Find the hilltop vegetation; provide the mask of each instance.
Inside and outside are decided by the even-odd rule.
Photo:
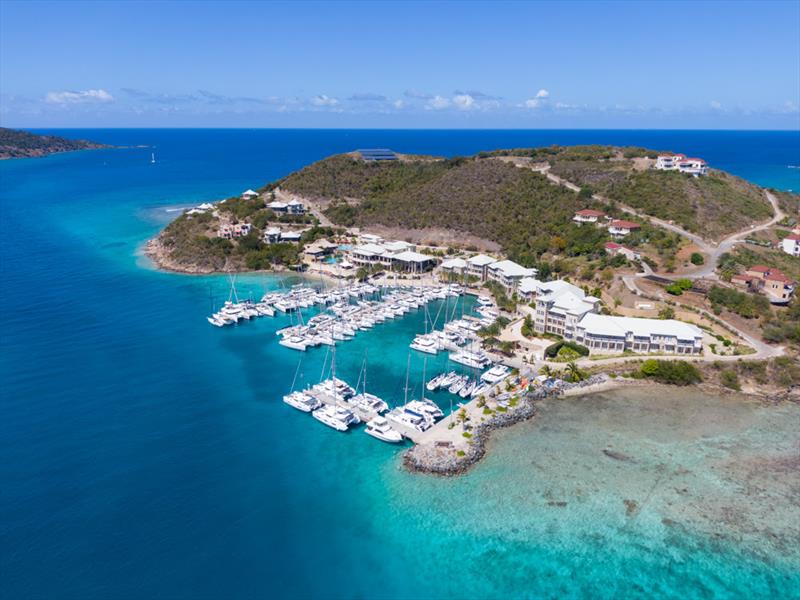
[[[467,233],[499,243],[512,258],[524,264],[532,264],[552,247],[568,256],[596,252],[604,239],[603,232],[591,227],[579,228],[571,222],[574,212],[586,206],[588,202],[565,188],[551,184],[543,175],[499,161],[470,158],[417,162],[368,163],[346,156],[336,156],[313,164],[279,182],[282,188],[304,196],[331,200],[324,214],[334,222],[346,226],[381,225],[414,229],[437,227]]]
[[[0,159],[38,157],[54,153],[88,149],[102,148],[107,146],[84,140],[73,140],[56,136],[37,135],[24,131],[5,128],[0,128]]]
[[[337,155],[312,164],[274,184],[299,195],[322,201],[326,216],[339,225],[364,227],[376,225],[409,229],[444,228],[470,234],[499,244],[511,258],[527,265],[534,264],[544,255],[568,257],[599,254],[607,237],[595,228],[574,226],[571,221],[574,211],[587,207],[598,208],[620,218],[625,216],[616,206],[617,201],[647,214],[673,221],[687,229],[714,239],[771,215],[771,208],[761,189],[738,178],[714,170],[708,177],[696,178],[675,172],[654,171],[648,168],[657,152],[641,148],[618,148],[610,146],[553,146],[545,148],[498,150],[463,158],[367,163],[352,155]],[[525,166],[546,165],[556,174],[583,187],[580,195],[549,182],[545,176]],[[659,237],[651,228],[630,241],[635,244]],[[607,203],[591,201],[592,191],[609,198]]]

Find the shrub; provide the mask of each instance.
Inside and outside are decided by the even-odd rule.
[[[547,347],[545,351],[545,356],[549,358],[554,358],[558,356],[561,349],[566,348],[576,353],[580,356],[589,356],[589,349],[577,343],[566,341],[559,341]]]
[[[703,257],[702,254],[698,253],[699,252],[695,252],[691,254],[690,260],[692,264],[697,265],[701,265],[705,262]]]
[[[640,369],[640,374],[645,377],[653,379],[661,383],[676,385],[689,385],[701,382],[702,377],[699,371],[693,364],[683,361],[670,361],[664,360],[648,359],[642,365]]]
[[[731,369],[727,369],[721,372],[720,379],[721,383],[726,387],[737,391],[741,391],[741,387],[737,373]]]

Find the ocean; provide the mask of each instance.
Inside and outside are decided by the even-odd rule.
[[[191,276],[156,272],[141,254],[141,245],[176,215],[177,208],[239,194],[330,154],[365,147],[453,156],[494,148],[583,143],[638,145],[682,151],[764,186],[800,191],[800,146],[800,132],[623,131],[171,130],[49,130],[125,147],[0,162],[0,237],[2,333],[0,359],[0,595],[7,598],[313,598],[797,597],[800,587],[795,470],[761,484],[761,497],[747,486],[759,472],[768,473],[772,452],[791,452],[800,426],[797,406],[770,407],[683,391],[670,400],[680,403],[666,424],[648,417],[657,412],[648,394],[627,391],[554,403],[533,421],[496,434],[486,460],[464,477],[449,480],[408,474],[400,466],[401,449],[380,443],[358,431],[338,434],[280,401],[294,380],[317,381],[326,357],[324,348],[301,354],[277,345],[274,332],[289,322],[282,316],[217,330],[204,319],[229,294],[225,276]],[[354,382],[366,357],[370,389],[395,404],[403,398],[410,338],[425,327],[422,311],[360,334],[337,352],[338,374]],[[237,279],[238,295],[255,297],[299,280],[288,276],[244,275]],[[412,392],[446,362],[414,354],[409,369]],[[725,422],[716,429],[687,434],[689,411],[700,405],[717,408],[707,423]],[[636,458],[629,465],[603,459],[599,451],[611,444]],[[736,465],[761,465],[751,473],[730,466]],[[629,514],[623,500],[635,501],[639,508]]]

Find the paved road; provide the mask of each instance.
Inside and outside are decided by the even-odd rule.
[[[772,218],[764,223],[741,230],[727,237],[718,243],[708,242],[700,236],[690,232],[674,224],[655,217],[643,214],[630,207],[617,203],[618,207],[626,213],[639,217],[692,241],[707,257],[705,264],[680,275],[691,279],[716,278],[715,270],[721,255],[731,250],[735,244],[739,243],[754,233],[767,229],[783,219],[786,215],[780,208],[776,196],[765,190],[766,197],[772,206],[774,214]],[[581,190],[578,186],[551,173],[546,169],[536,169],[545,174],[548,179],[571,190],[576,191]],[[608,203],[610,199],[598,194],[593,194],[593,200]],[[639,274],[638,278],[646,274]]]

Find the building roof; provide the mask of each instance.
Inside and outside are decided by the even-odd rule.
[[[533,269],[526,268],[510,260],[502,260],[504,261],[495,262],[489,265],[489,269],[493,271],[500,271],[507,277],[522,277],[535,276],[537,272]]]
[[[518,287],[518,291],[523,294],[528,294],[537,293],[543,284],[542,282],[533,277],[523,277],[520,281]]]
[[[404,241],[391,241],[385,242],[383,244],[384,249],[390,252],[401,252],[409,249],[413,246],[409,243]]]
[[[288,231],[286,232],[282,232],[281,234],[281,238],[284,239],[300,239],[302,235],[302,232],[298,231]]]
[[[618,250],[622,249],[633,253],[637,253],[637,251],[630,248],[624,245],[614,242],[608,242],[603,246],[608,250]]]
[[[278,235],[282,232],[279,228],[275,227],[270,227],[265,230],[265,235]]]
[[[615,228],[624,229],[637,229],[641,227],[639,223],[623,220],[615,220],[611,222],[610,226]]]
[[[447,269],[462,269],[467,266],[467,261],[462,258],[453,258],[445,260],[441,263],[441,267]]]
[[[771,270],[771,268],[765,265],[754,265],[750,267],[745,270],[748,271],[762,273],[769,273]]]
[[[256,195],[257,197],[258,193],[251,189],[249,189],[242,193],[242,196],[255,195]]]
[[[800,234],[797,234],[793,233],[784,238],[785,240],[800,241]]]
[[[393,256],[392,258],[399,261],[404,262],[413,262],[417,263],[428,262],[434,259],[430,256],[426,255],[416,252],[407,250],[399,253]]]
[[[478,254],[467,259],[468,263],[473,266],[481,266],[481,267],[497,262],[496,259],[483,254]]]
[[[595,303],[590,301],[584,296],[578,295],[570,291],[564,291],[556,296],[552,305],[552,310],[560,311],[577,315],[585,314],[593,310]]]
[[[694,340],[702,337],[703,333],[698,327],[680,321],[603,315],[587,313],[577,325],[587,333],[595,335],[604,335],[616,337],[624,337],[629,333],[639,337],[648,337],[652,335],[671,336],[681,340]]]
[[[575,213],[576,215],[585,216],[590,216],[601,217],[606,214],[601,211],[590,209],[583,209]]]
[[[285,208],[288,206],[286,203],[278,201],[275,201],[271,202],[266,205],[268,208],[272,208],[281,209]]]

